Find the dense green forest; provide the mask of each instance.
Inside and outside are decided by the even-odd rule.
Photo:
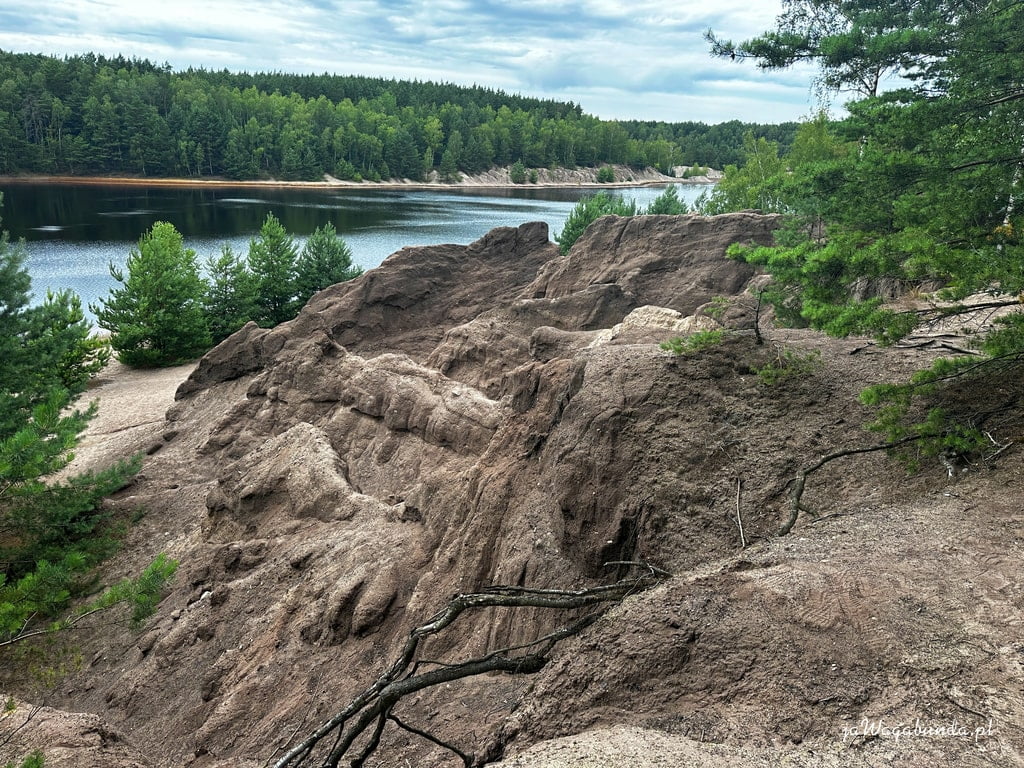
[[[649,143],[663,141],[679,146],[686,161],[682,164],[708,166],[718,169],[742,163],[745,157],[744,148],[744,138],[747,134],[775,143],[784,152],[788,151],[793,142],[798,124],[793,122],[777,124],[751,124],[733,120],[713,125],[690,121],[675,123],[648,121],[619,121],[620,125],[636,140]]]
[[[742,135],[748,131],[788,147],[796,125],[764,126],[733,122],[712,126],[691,122],[676,124],[604,121],[583,113],[579,105],[514,95],[481,87],[348,76],[189,70],[181,72],[143,60],[84,55],[61,58],[0,52],[0,174],[120,174],[154,176],[305,179],[320,180],[325,172],[343,179],[421,178],[435,170],[444,179],[519,162],[530,168],[590,166],[613,163],[666,170],[674,165],[722,166],[739,162]]]

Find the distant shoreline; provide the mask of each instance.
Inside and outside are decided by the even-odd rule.
[[[637,179],[604,183],[593,181],[546,181],[535,183],[515,184],[511,182],[502,182],[488,178],[470,177],[459,183],[401,181],[363,182],[343,181],[337,179],[318,181],[250,180],[243,181],[220,179],[156,178],[89,176],[54,176],[33,175],[29,176],[0,176],[0,185],[44,185],[122,187],[154,187],[248,189],[355,189],[427,191],[434,190],[448,190],[561,189],[593,189],[667,186],[672,184],[703,185],[712,184],[713,180],[682,179],[669,177]]]

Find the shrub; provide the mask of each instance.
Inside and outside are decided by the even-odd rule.
[[[4,768],[44,768],[45,762],[44,753],[37,749],[25,757],[19,764],[12,761],[6,763]]]
[[[562,254],[567,253],[572,246],[579,238],[590,224],[598,218],[605,215],[636,216],[637,210],[635,202],[631,200],[627,202],[622,198],[603,191],[596,194],[583,197],[576,205],[570,214],[563,229],[555,238]]]
[[[710,330],[698,331],[685,337],[676,337],[664,342],[659,346],[664,350],[669,351],[676,355],[685,355],[695,353],[716,345],[722,342],[728,332],[722,328],[717,330]]]
[[[719,295],[713,297],[706,307],[704,307],[703,312],[706,315],[720,321],[730,306],[730,300],[724,296]]]
[[[776,357],[761,368],[754,369],[761,382],[767,386],[773,386],[789,378],[809,376],[824,366],[818,349],[803,353],[787,348],[776,346]]]
[[[614,169],[609,166],[604,166],[599,169],[596,178],[599,183],[611,183],[615,182],[615,176]]]

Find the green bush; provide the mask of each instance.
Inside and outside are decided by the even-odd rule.
[[[591,223],[601,216],[609,215],[630,216],[636,215],[637,209],[635,201],[631,200],[627,202],[622,198],[603,191],[583,197],[576,205],[570,214],[563,229],[555,238],[559,246],[561,253],[566,254]]]
[[[777,346],[775,358],[762,367],[754,370],[761,382],[767,386],[773,386],[789,378],[797,378],[809,376],[824,366],[818,349],[803,353]]]
[[[614,170],[611,166],[603,166],[598,171],[596,179],[600,183],[612,183],[616,181]]]
[[[661,348],[676,355],[684,355],[696,353],[721,343],[726,335],[727,331],[723,329],[717,330],[707,330],[695,332],[685,337],[676,337],[660,344]]]
[[[730,299],[724,296],[719,295],[713,297],[707,306],[704,307],[703,312],[706,315],[720,321],[730,306]]]
[[[45,762],[43,751],[35,750],[24,758],[19,764],[12,761],[6,763],[4,768],[44,768]]]

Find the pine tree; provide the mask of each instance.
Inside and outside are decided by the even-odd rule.
[[[256,289],[255,280],[245,260],[234,253],[229,245],[223,245],[220,257],[209,257],[206,265],[209,284],[205,302],[205,307],[213,343],[218,343],[236,331],[256,315]]]
[[[439,175],[442,181],[447,182],[452,182],[459,181],[460,176],[458,172],[463,160],[463,140],[460,132],[456,130],[452,132],[449,137],[447,145],[442,155],[441,162],[439,168]]]
[[[41,305],[30,306],[30,283],[21,246],[12,246],[5,232],[0,237],[0,647],[74,622],[74,615],[52,624],[81,586],[90,584],[89,573],[116,545],[115,529],[101,505],[102,497],[125,484],[139,468],[138,458],[120,462],[100,472],[78,475],[58,483],[49,479],[69,463],[79,436],[96,411],[95,403],[84,409],[73,409],[90,376],[107,361],[106,344],[92,337],[77,296],[68,292],[49,294]],[[144,581],[126,582],[91,604],[100,610],[126,600],[151,606],[174,569],[174,564],[162,559],[148,570]]]
[[[1024,184],[1024,134],[1022,130],[1024,30],[1024,7],[1019,3],[963,3],[946,0],[924,3],[883,3],[876,0],[785,0],[777,28],[738,45],[708,33],[714,53],[738,59],[751,58],[762,68],[777,69],[808,60],[820,65],[820,82],[826,89],[855,91],[861,97],[845,105],[850,116],[832,126],[802,127],[792,152],[765,174],[750,155],[744,168],[732,169],[731,187],[740,194],[743,181],[760,196],[766,195],[789,219],[772,248],[731,249],[733,255],[767,267],[775,283],[765,294],[782,320],[809,325],[837,335],[871,332],[887,343],[900,339],[923,322],[977,312],[977,302],[963,302],[970,294],[987,293],[985,308],[1005,312],[991,330],[973,340],[978,353],[940,360],[905,384],[882,384],[863,393],[863,401],[882,407],[876,427],[894,440],[912,438],[923,451],[969,451],[990,440],[994,410],[973,412],[959,404],[957,416],[949,409],[957,387],[969,387],[978,401],[1024,371],[1024,315],[1019,308],[1024,286],[1024,219],[1019,202]],[[945,286],[933,307],[898,311],[864,288],[883,282],[910,287],[933,281]],[[884,73],[899,73],[901,88],[884,93],[879,86]]]
[[[595,194],[583,197],[570,213],[562,230],[555,238],[562,254],[566,254],[594,220],[606,215],[633,216],[638,211],[634,200],[627,201],[622,198],[602,191]]]
[[[678,196],[677,185],[674,184],[667,187],[664,192],[652,201],[644,212],[649,215],[680,215],[687,213],[687,204],[681,201]]]
[[[208,349],[212,342],[204,307],[206,285],[199,273],[195,252],[184,248],[182,237],[171,223],[157,222],[132,251],[126,263],[127,273],[111,264],[111,275],[122,287],[112,289],[108,297],[92,308],[100,326],[111,332],[111,344],[125,364],[143,367],[174,365],[196,358]]]
[[[509,175],[510,181],[514,184],[524,184],[527,180],[527,169],[521,160],[517,160],[509,169]]]
[[[318,227],[306,242],[296,264],[297,305],[303,306],[313,294],[337,283],[348,281],[362,274],[362,269],[352,264],[352,254],[347,244],[337,234],[333,224],[329,223],[322,227]]]
[[[25,253],[21,244],[12,244],[4,231],[0,236],[0,441],[9,436],[25,422],[34,407],[48,400],[53,390],[66,390],[71,398],[84,391],[88,379],[105,365],[109,357],[108,343],[91,335],[91,327],[85,319],[78,297],[70,292],[49,293],[42,305],[30,306],[30,278],[24,266]]]
[[[296,264],[298,256],[294,241],[275,216],[271,213],[267,217],[257,238],[251,240],[248,255],[248,263],[255,280],[256,314],[253,319],[262,326],[271,327],[294,317],[297,310]]]

